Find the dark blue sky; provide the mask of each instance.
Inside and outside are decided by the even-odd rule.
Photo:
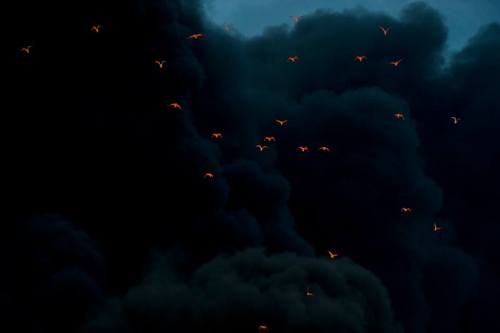
[[[295,15],[306,14],[318,9],[326,8],[334,10],[339,10],[361,6],[373,10],[385,11],[397,15],[402,7],[413,1],[409,0],[207,0],[208,14],[214,21],[221,23],[227,22],[246,35],[250,36],[260,33],[265,26],[290,22],[289,15]],[[427,0],[425,1],[441,11],[445,17],[449,27],[450,45],[452,49],[458,48],[483,25],[495,21],[500,21],[500,0]]]

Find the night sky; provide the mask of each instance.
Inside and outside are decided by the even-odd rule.
[[[266,1],[192,0],[22,0],[2,4],[4,40],[2,118],[4,208],[2,212],[0,298],[3,327],[14,326],[16,332],[57,333],[192,333],[459,333],[500,332],[500,46],[500,4],[495,1],[356,1],[270,0]]]

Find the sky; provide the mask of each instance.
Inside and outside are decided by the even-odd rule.
[[[289,16],[308,14],[318,9],[341,10],[361,7],[376,11],[382,11],[396,15],[405,5],[415,1],[407,0],[207,0],[207,10],[209,17],[220,24],[231,23],[238,30],[247,36],[254,36],[261,33],[268,26],[286,23],[290,24]],[[426,2],[439,10],[445,18],[450,33],[449,45],[451,49],[458,49],[483,25],[500,19],[500,2],[495,0],[427,0]]]
[[[51,333],[166,333],[216,332],[221,333],[459,333],[500,332],[500,147],[500,21],[480,28],[467,24],[462,28],[470,40],[448,53],[448,23],[441,10],[417,2],[404,7],[400,15],[383,9],[311,13],[293,25],[272,27],[251,39],[207,20],[204,0],[25,0],[2,3],[5,27],[2,114],[2,209],[0,213],[0,311],[3,327],[16,327],[16,332]],[[469,12],[450,3],[442,10]],[[305,10],[298,6],[280,18]],[[266,6],[254,8],[263,13],[271,10]],[[391,27],[385,33],[378,26]]]

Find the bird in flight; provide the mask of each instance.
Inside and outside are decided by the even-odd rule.
[[[200,39],[206,35],[199,33],[196,34],[193,34],[187,37],[187,39],[195,40]]]
[[[434,232],[438,232],[443,230],[444,229],[436,224],[433,225],[433,230]]]
[[[268,146],[266,145],[262,145],[258,144],[257,146],[256,144],[256,148],[261,152],[262,152],[268,149]]]
[[[303,19],[303,16],[301,15],[297,15],[295,16],[290,16],[291,19],[296,23]]]
[[[311,289],[307,288],[305,295],[308,297],[310,297],[314,296],[314,293],[309,290]]]
[[[182,110],[182,108],[180,104],[176,102],[172,102],[174,103],[170,103],[168,106],[173,109],[177,109]]]
[[[322,146],[318,148],[319,151],[327,153],[331,152],[331,148],[330,148],[326,146]]]
[[[368,59],[367,56],[363,55],[359,55],[355,56],[355,61],[357,61],[361,63],[362,62],[366,61]]]
[[[295,63],[299,61],[300,59],[300,57],[296,55],[292,56],[290,56],[287,58],[288,62],[293,63]]]
[[[258,328],[258,332],[261,333],[265,333],[269,332],[269,329],[267,325],[259,325]]]
[[[449,118],[451,119],[451,120],[454,125],[458,125],[458,124],[461,120],[461,118],[454,116],[453,116]]]
[[[264,138],[264,142],[269,142],[267,143],[276,142],[276,138],[273,136],[265,136]]]
[[[401,213],[406,214],[408,214],[412,212],[412,208],[407,207],[403,207],[400,209]]]
[[[155,60],[155,62],[154,62],[159,68],[160,69],[164,69],[166,62],[165,60]]]
[[[213,179],[215,177],[213,173],[211,172],[206,172],[203,177],[205,179]]]
[[[277,119],[276,118],[275,123],[280,126],[284,126],[288,121],[289,120],[283,120]]]
[[[381,26],[379,27],[382,32],[383,32],[384,36],[388,36],[389,32],[390,32],[390,28],[388,27],[386,28]]]
[[[397,112],[398,113],[394,113],[394,115],[393,115],[396,120],[405,120],[405,118],[403,113]]]
[[[28,55],[32,52],[31,51],[32,45],[27,45],[29,46],[22,47],[20,50],[20,52]]]
[[[297,147],[297,150],[302,153],[308,153],[309,151],[309,147],[305,146],[301,146]]]
[[[100,33],[102,28],[102,25],[95,25],[93,26],[92,26],[90,30],[92,31],[90,32],[99,33]]]
[[[339,254],[334,251],[332,251],[328,250],[328,254],[330,258],[330,259],[334,260],[341,255]]]
[[[211,134],[211,138],[215,140],[220,139],[224,138],[223,137],[223,134],[219,132],[215,132]]]
[[[395,60],[388,62],[388,64],[394,66],[394,67],[398,67],[403,60],[404,59],[398,59],[400,60]]]

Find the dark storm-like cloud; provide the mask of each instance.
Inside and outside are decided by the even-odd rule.
[[[158,257],[152,270],[141,285],[131,289],[122,299],[111,301],[103,316],[88,324],[86,332],[107,332],[119,330],[124,332],[143,331],[158,332],[162,331],[191,332],[201,329],[212,332],[256,332],[258,325],[267,325],[271,331],[282,332],[329,332],[333,330],[345,332],[401,332],[394,322],[388,297],[382,285],[371,273],[345,258],[333,263],[325,259],[306,258],[291,254],[267,255],[260,250],[248,250],[229,257],[219,257],[205,264],[188,277],[179,275],[173,267],[175,259]],[[315,295],[309,297],[305,295],[307,288]]]

